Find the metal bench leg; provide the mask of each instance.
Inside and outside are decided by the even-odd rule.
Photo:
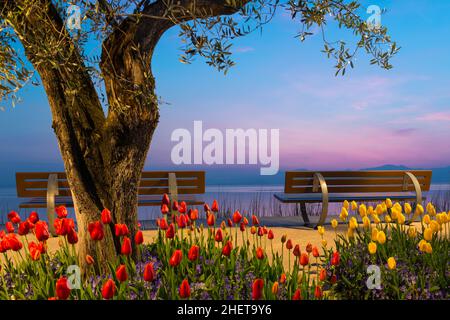
[[[172,208],[173,202],[178,201],[177,184],[176,174],[172,172],[171,172],[169,173],[168,174],[168,184],[169,196],[171,200],[171,207],[169,211],[170,213],[170,218],[174,218],[172,216]]]
[[[414,186],[416,194],[416,203],[414,207],[414,211],[412,213],[412,217],[408,222],[407,220],[407,224],[412,224],[410,223],[414,222],[418,215],[416,212],[417,205],[420,204],[422,205],[422,193],[419,181],[418,180],[415,176],[415,175],[410,172],[405,172],[403,187],[404,191],[408,191],[408,186],[407,182],[408,178],[411,180]]]
[[[303,202],[301,202],[300,205],[300,212],[304,223],[306,227],[310,227],[310,223],[306,208],[306,204]]]
[[[56,174],[50,174],[48,179],[47,190],[47,213],[49,228],[49,230],[52,236],[57,236],[54,225],[55,213],[55,196],[59,194],[58,183],[58,175]]]

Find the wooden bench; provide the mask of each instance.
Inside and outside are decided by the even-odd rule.
[[[357,201],[381,201],[387,198],[399,201],[413,201],[417,204],[421,204],[424,198],[422,193],[430,190],[432,172],[427,170],[396,171],[392,170],[390,171],[326,171],[322,172],[306,171],[291,171],[285,173],[285,182],[284,193],[274,194],[274,197],[283,203],[299,203],[302,217],[306,226],[311,227],[316,227],[325,223],[328,212],[328,205],[330,202]],[[322,203],[322,211],[319,219],[317,225],[312,225],[309,220],[306,210],[306,203]],[[417,218],[413,216],[410,222]]]
[[[184,201],[189,205],[203,205],[204,201],[197,196],[205,193],[205,171],[145,171],[142,173],[140,185],[138,189],[138,206],[156,206],[161,204],[162,196],[165,193],[169,194],[172,201]],[[73,202],[69,186],[65,172],[16,172],[16,185],[18,198],[30,198],[19,205],[20,208],[47,208],[47,214],[49,223],[49,227],[53,230],[53,224],[55,213],[55,207],[62,205],[69,207],[73,207]]]

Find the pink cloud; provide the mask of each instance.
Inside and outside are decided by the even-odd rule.
[[[437,112],[433,113],[429,113],[422,116],[418,118],[418,120],[427,121],[450,121],[450,112]]]

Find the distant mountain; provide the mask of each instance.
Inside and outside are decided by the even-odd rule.
[[[384,165],[376,167],[361,169],[362,170],[412,170],[411,168],[401,165],[385,164],[387,165]]]

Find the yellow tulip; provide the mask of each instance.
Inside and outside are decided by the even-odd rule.
[[[362,220],[364,228],[367,228],[365,229],[369,228],[371,223],[369,218],[366,216],[364,216]]]
[[[374,223],[379,224],[381,221],[379,217],[377,216],[379,215],[374,215],[373,217]]]
[[[399,214],[398,210],[396,208],[392,208],[391,213],[392,219],[397,220],[397,218]]]
[[[427,225],[430,224],[431,220],[430,216],[427,214],[423,216],[422,222]]]
[[[351,218],[349,222],[349,227],[350,229],[354,229],[358,228],[358,223],[355,217],[351,217]]]
[[[349,203],[346,199],[343,203],[343,207],[347,210],[349,209]]]
[[[373,255],[374,254],[375,254],[377,250],[377,246],[375,242],[370,242],[368,246],[369,253]]]
[[[428,214],[432,215],[433,217],[436,213],[436,210],[434,206],[430,201],[427,205],[426,209]]]
[[[394,258],[395,257],[389,257],[387,261],[388,267],[390,270],[394,270],[396,267],[396,262]]]
[[[377,239],[378,243],[383,244],[386,242],[386,233],[385,235],[384,231],[379,231],[377,235]]]
[[[387,211],[387,207],[386,203],[383,202],[381,205],[383,212],[383,213]]]
[[[332,219],[331,222],[332,228],[336,229],[338,225],[338,221],[336,219]]]
[[[419,243],[418,245],[419,249],[421,252],[425,252],[426,250],[427,240],[426,242],[423,238]]]
[[[405,203],[404,208],[406,214],[408,215],[412,212],[412,208],[410,204],[409,203]]]
[[[386,223],[390,223],[392,221],[391,217],[387,214],[386,216],[385,214],[385,221]]]
[[[324,239],[323,238],[321,242],[323,247],[326,247],[327,245],[327,241]]]
[[[392,208],[393,204],[392,205],[392,200],[389,198],[387,198],[385,202],[385,203],[387,207],[388,208]]]
[[[433,233],[435,233],[439,231],[440,227],[438,222],[434,220],[433,219],[430,223],[430,227]]]
[[[325,228],[322,226],[318,226],[318,230],[317,228],[319,234],[322,236],[325,232]]]
[[[344,207],[343,207],[340,214],[340,218],[342,221],[346,221],[346,220],[348,216],[348,212],[346,208]]]
[[[397,222],[401,225],[405,223],[406,217],[401,213],[400,213],[397,218]]]
[[[433,250],[432,247],[433,246],[429,243],[426,243],[425,248],[425,252],[429,254],[431,254]]]
[[[398,212],[399,211],[401,214],[403,210],[403,209],[401,205],[399,204],[401,203],[396,202],[393,207],[394,208],[396,208]]]
[[[433,233],[432,229],[429,227],[428,226],[425,230],[423,235],[425,240],[427,241],[431,241]]]
[[[365,217],[367,214],[367,208],[365,204],[361,204],[359,208],[359,213],[361,217]]]
[[[358,207],[357,203],[354,201],[353,202],[352,200],[351,205],[352,210],[356,210]]]
[[[371,232],[371,239],[372,241],[376,241],[377,239],[378,232],[379,232],[377,228],[373,228]]]
[[[408,231],[408,235],[410,238],[414,238],[416,237],[417,229],[413,226],[409,228]]]
[[[383,208],[380,204],[378,205],[377,205],[375,210],[377,215],[382,215],[383,213]]]
[[[443,225],[441,224],[445,223],[445,221],[443,217],[446,214],[440,213],[436,215],[436,220],[439,225]]]
[[[424,213],[424,209],[422,205],[421,204],[417,204],[415,212],[417,213],[415,214],[422,215]]]
[[[368,213],[369,215],[373,215],[374,214],[374,210],[373,206],[369,206],[368,209]]]

